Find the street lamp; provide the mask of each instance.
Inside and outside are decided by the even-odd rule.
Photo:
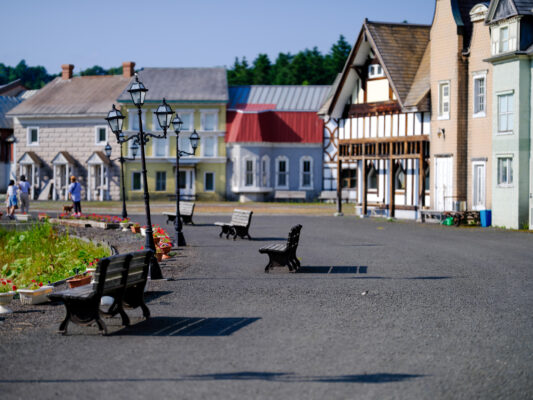
[[[125,196],[124,171],[124,162],[128,160],[131,161],[135,160],[139,147],[138,142],[134,141],[130,148],[132,156],[133,157],[129,158],[123,156],[123,152],[122,145],[120,145],[120,157],[115,159],[110,159],[112,152],[112,148],[108,142],[104,149],[106,155],[110,161],[114,161],[119,160],[121,167],[121,174],[122,196],[122,218],[127,218],[127,214]]]
[[[137,74],[135,74],[135,80],[127,91],[130,93],[133,103],[137,108],[138,114],[139,132],[126,138],[122,131],[122,127],[125,116],[113,106],[106,119],[119,144],[125,143],[133,139],[139,144],[141,152],[141,159],[143,186],[146,220],[147,227],[145,235],[146,239],[145,244],[145,248],[152,250],[155,256],[156,250],[153,235],[149,201],[148,185],[145,155],[145,146],[150,137],[157,139],[162,139],[166,138],[166,126],[161,126],[164,130],[163,136],[144,132],[142,124],[142,109],[148,89],[140,82]],[[158,263],[154,256],[151,261],[150,268],[150,275],[151,279],[163,279],[162,273]],[[158,107],[158,120],[160,122],[166,118],[170,119],[173,112],[163,100],[163,104]]]
[[[186,155],[194,155],[198,145],[199,137],[195,129],[194,130],[190,137],[191,146],[193,150],[192,152],[187,152],[179,149],[179,136],[183,123],[177,113],[172,122],[176,136],[176,173],[175,177],[176,187],[176,217],[174,222],[175,234],[175,247],[186,246],[186,242],[182,230],[182,221],[181,221],[179,205],[180,201],[179,169],[179,161],[181,156]]]

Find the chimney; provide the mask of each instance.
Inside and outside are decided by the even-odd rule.
[[[133,77],[133,76],[135,72],[134,70],[135,66],[135,62],[127,61],[122,63],[123,69],[123,77],[129,78]]]
[[[71,79],[73,75],[73,71],[74,65],[70,64],[64,64],[60,67],[62,67],[62,78],[63,80],[67,80]]]

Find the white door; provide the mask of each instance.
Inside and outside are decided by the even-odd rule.
[[[179,185],[180,183],[180,197],[186,198],[189,196],[194,196],[195,192],[194,177],[194,170],[190,169],[186,169],[184,170],[180,170]]]
[[[435,157],[435,185],[434,189],[435,197],[435,209],[438,211],[451,211],[453,207],[453,199],[452,195],[453,191],[453,157]]]
[[[486,195],[486,170],[484,162],[475,162],[472,167],[473,190],[472,206],[473,210],[484,210],[486,207],[485,203]]]

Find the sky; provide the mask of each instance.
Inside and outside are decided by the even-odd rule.
[[[371,21],[404,22],[430,24],[433,16],[435,0],[262,0],[196,0],[192,1],[172,0],[0,0],[0,7],[3,17],[0,26],[0,63],[14,67],[23,58],[29,66],[43,65],[49,73],[60,73],[62,64],[75,64],[75,73],[97,64],[105,68],[121,66],[123,61],[134,61],[137,67],[197,67],[232,66],[236,57],[246,57],[250,64],[259,53],[267,53],[273,63],[279,51],[293,53],[316,46],[322,53],[327,53],[342,33],[352,46],[366,17]]]

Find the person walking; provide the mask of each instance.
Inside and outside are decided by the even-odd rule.
[[[71,183],[69,186],[68,190],[69,194],[69,198],[73,201],[74,212],[74,216],[81,216],[81,185],[77,180],[75,176],[71,176],[70,181],[71,179]]]
[[[17,187],[14,180],[10,180],[6,195],[7,199],[7,206],[8,218],[13,219],[15,219],[14,215],[15,211],[15,210],[18,206],[17,195]]]
[[[31,188],[29,182],[26,181],[25,175],[21,175],[20,180],[18,184],[18,188],[20,191],[20,204],[21,212],[24,213],[28,213],[29,211],[29,207]]]

